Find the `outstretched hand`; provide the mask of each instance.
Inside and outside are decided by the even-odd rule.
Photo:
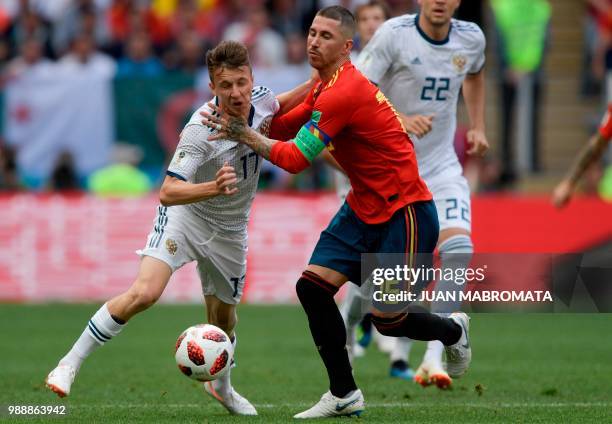
[[[245,119],[239,116],[232,116],[223,113],[219,107],[212,103],[208,103],[208,106],[213,110],[214,115],[206,111],[201,111],[200,114],[203,118],[201,123],[218,132],[208,137],[209,142],[222,139],[228,139],[237,142],[243,142],[248,130],[250,129]]]

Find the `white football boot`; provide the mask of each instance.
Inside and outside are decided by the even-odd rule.
[[[363,412],[365,408],[363,393],[357,388],[351,395],[341,398],[335,396],[329,391],[324,394],[319,402],[309,409],[295,415],[294,418],[303,419],[320,418],[344,416],[352,417],[354,416],[359,417]]]
[[[448,317],[461,326],[462,330],[461,336],[458,342],[453,345],[445,346],[447,365],[447,371],[450,377],[456,378],[462,376],[467,370],[471,361],[472,354],[469,339],[469,319],[468,315],[462,312],[455,312]]]
[[[69,395],[71,387],[76,375],[76,371],[71,365],[59,365],[49,373],[45,381],[47,387],[60,397],[65,397]]]
[[[247,399],[242,396],[231,387],[230,391],[224,393],[215,389],[214,381],[212,382],[204,382],[204,388],[205,392],[218,401],[232,414],[237,415],[246,415],[253,416],[258,414],[255,408]]]

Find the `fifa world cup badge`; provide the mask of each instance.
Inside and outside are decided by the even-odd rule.
[[[186,156],[186,153],[185,152],[181,150],[182,151],[178,151],[174,158],[173,162],[177,165],[180,164],[181,160]]]

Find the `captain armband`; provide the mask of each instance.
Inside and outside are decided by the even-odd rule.
[[[324,150],[331,140],[331,138],[321,131],[313,121],[310,121],[301,128],[294,140],[295,145],[309,162],[312,162],[316,156],[317,156]]]

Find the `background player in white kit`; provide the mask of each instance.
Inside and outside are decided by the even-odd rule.
[[[203,110],[212,111],[205,104],[194,113],[182,132],[179,143],[160,191],[160,206],[145,248],[138,252],[142,257],[137,278],[128,290],[104,304],[89,321],[87,327],[68,353],[47,377],[47,386],[61,397],[68,395],[75,376],[85,358],[94,350],[118,334],[130,318],[153,305],[162,294],[173,272],[188,262],[196,260],[206,305],[208,322],[222,328],[230,337],[235,348],[236,306],[240,300],[245,280],[247,244],[247,223],[253,198],[256,192],[261,161],[258,155],[245,145],[228,140],[208,141],[208,136],[217,132],[201,124],[199,113]],[[207,53],[206,58],[211,80],[210,87],[215,96],[213,100],[223,111],[247,118],[250,126],[267,135],[273,117],[280,109],[288,110],[303,99],[311,86],[310,81],[278,98],[266,87],[253,87],[252,72],[246,47],[238,42],[226,41]],[[255,408],[232,388],[229,373],[224,377],[204,385],[205,390],[225,406],[232,414],[257,415]]]
[[[457,101],[462,87],[471,125],[466,137],[470,147],[469,154],[483,155],[488,148],[484,122],[484,86],[485,38],[479,27],[473,23],[451,19],[461,0],[419,0],[420,12],[415,15],[405,15],[391,19],[381,26],[359,57],[356,65],[365,76],[378,85],[402,117],[407,131],[415,136],[414,142],[420,173],[433,195],[438,213],[440,232],[438,247],[443,268],[459,268],[468,266],[473,250],[471,236],[470,192],[453,146],[456,124]],[[440,388],[448,388],[453,382],[442,363],[443,345],[437,341],[429,342],[424,358],[415,375],[415,380],[423,386],[434,384]],[[440,302],[432,305],[432,311],[444,315],[459,309],[460,303]],[[411,341],[399,338],[392,357],[408,356]],[[464,289],[453,281],[442,280],[436,282],[436,291],[454,291]]]

